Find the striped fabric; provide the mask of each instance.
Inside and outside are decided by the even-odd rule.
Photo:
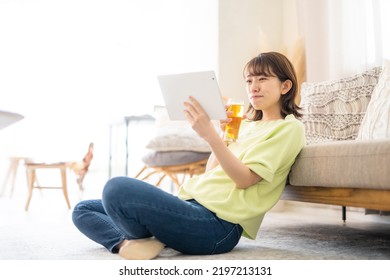
[[[364,116],[374,88],[376,86],[382,67],[376,67],[365,72],[349,77],[336,80],[314,83],[306,82],[302,84],[301,91],[301,106],[303,110],[303,116],[302,120],[305,126],[306,132],[306,144],[308,145],[316,143],[343,140],[352,140],[356,138],[359,130],[360,125]]]

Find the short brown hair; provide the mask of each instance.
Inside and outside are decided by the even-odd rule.
[[[287,57],[280,53],[276,52],[266,52],[260,54],[249,61],[244,68],[244,78],[247,74],[254,76],[275,76],[282,82],[289,80],[292,82],[292,87],[287,93],[281,96],[281,113],[283,118],[290,114],[292,114],[299,119],[303,115],[298,111],[301,109],[295,102],[298,89],[297,79],[294,67]],[[255,110],[251,104],[248,107],[247,113],[253,114],[253,120],[261,120],[263,116],[262,110]]]

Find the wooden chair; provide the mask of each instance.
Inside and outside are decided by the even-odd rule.
[[[189,176],[190,178],[194,175],[204,174],[208,158],[195,162],[184,164],[168,166],[149,166],[145,165],[139,172],[135,177],[142,180],[146,180],[153,175],[157,175],[159,177],[156,186],[159,186],[164,179],[168,176],[176,186],[178,188]],[[179,181],[179,175],[182,175],[182,179]]]
[[[28,191],[28,198],[25,206],[25,210],[27,211],[31,200],[34,189],[62,189],[68,209],[71,208],[68,196],[67,187],[67,168],[71,169],[76,175],[77,179],[77,183],[81,192],[83,189],[83,181],[86,174],[91,163],[93,156],[93,143],[90,143],[87,153],[81,161],[67,162],[58,162],[54,163],[36,162],[28,161],[25,163],[27,175]],[[45,169],[56,169],[60,172],[61,182],[60,186],[44,186],[40,184],[37,175],[37,170],[42,170]]]
[[[66,174],[67,164],[66,162],[50,163],[41,163],[27,162],[25,163],[27,175],[28,191],[28,198],[25,206],[25,210],[27,211],[31,200],[34,189],[62,189],[68,209],[71,208],[68,196],[67,187],[67,178]],[[36,173],[38,169],[55,169],[59,170],[61,178],[61,186],[43,186],[39,183],[37,178]]]

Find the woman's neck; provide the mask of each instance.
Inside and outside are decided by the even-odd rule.
[[[280,113],[281,112],[275,113],[268,113],[268,114],[263,111],[263,115],[261,120],[264,121],[270,121],[284,119]]]

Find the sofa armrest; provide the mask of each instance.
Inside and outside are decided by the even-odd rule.
[[[293,186],[315,186],[356,188],[385,189],[390,189],[390,177],[389,173],[390,161],[390,139],[382,139],[380,140],[358,140],[338,141],[309,145],[304,147],[292,167],[289,177],[289,183]]]

